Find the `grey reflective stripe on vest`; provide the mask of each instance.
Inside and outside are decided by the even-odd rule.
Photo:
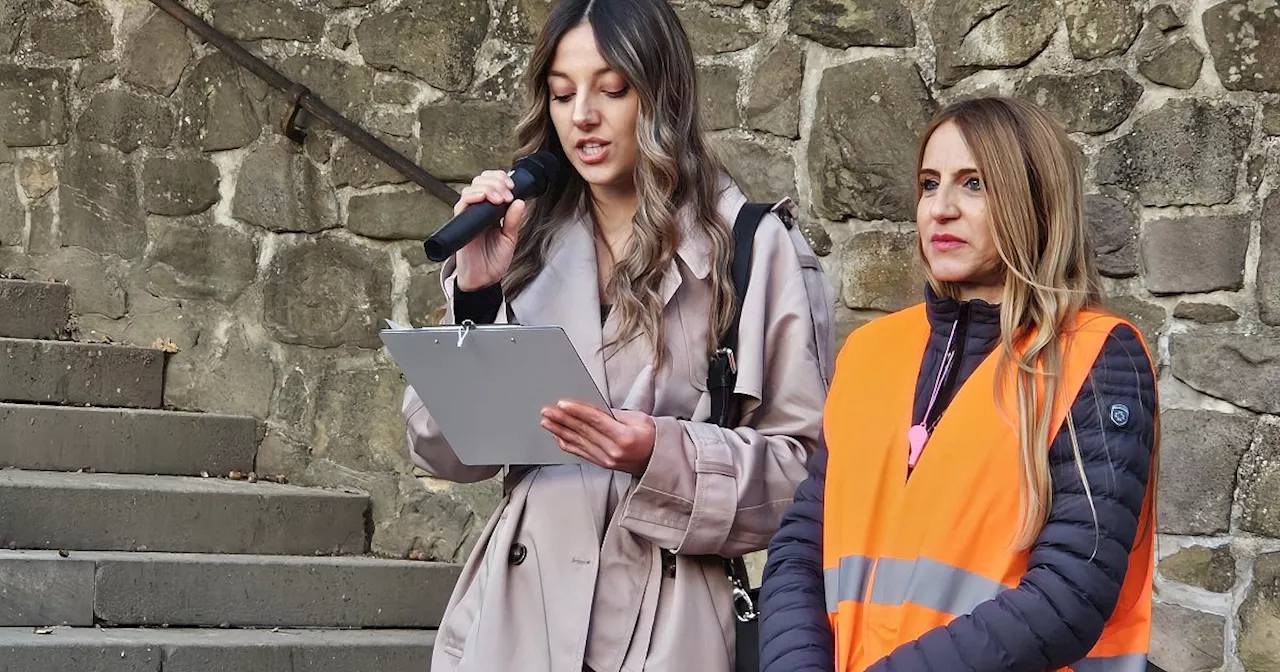
[[[828,613],[836,613],[840,602],[867,602],[878,605],[893,606],[910,603],[957,617],[969,614],[980,604],[996,597],[1006,586],[989,578],[924,557],[911,560],[884,558],[877,560],[863,556],[847,556],[840,559],[839,567],[824,569],[825,602]],[[1070,666],[1073,672],[1147,672],[1147,654],[1127,654],[1119,656],[1086,658]],[[870,572],[874,566],[874,579]]]
[[[873,604],[891,606],[910,603],[955,616],[967,615],[978,605],[995,597],[1005,586],[989,578],[923,557],[912,560],[882,558],[877,561],[863,556],[848,556],[840,559],[839,571],[831,567],[824,572],[826,604],[829,613],[837,612],[839,602],[866,600]],[[867,584],[873,565],[876,569],[868,598]]]
[[[955,616],[967,615],[980,604],[993,598],[1006,586],[984,576],[922,557],[915,560],[881,559],[876,567],[870,602],[879,605],[899,605],[907,602]]]
[[[1146,654],[1127,654],[1119,656],[1109,657],[1087,658],[1072,665],[1071,669],[1075,672],[1146,672],[1148,659]]]
[[[862,601],[866,593],[867,586],[874,560],[864,556],[847,556],[840,559],[839,568],[828,568],[824,570],[825,601],[828,613],[835,613],[838,609],[838,603],[846,601]]]

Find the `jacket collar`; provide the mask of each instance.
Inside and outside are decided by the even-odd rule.
[[[978,352],[989,352],[994,348],[1000,337],[1000,306],[977,299],[962,301],[938,295],[929,284],[925,283],[926,312],[931,329],[931,342],[940,338],[944,344],[950,335],[952,327],[963,314],[966,322],[965,352],[971,354]]]

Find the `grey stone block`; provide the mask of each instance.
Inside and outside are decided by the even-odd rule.
[[[1151,662],[1168,670],[1184,670],[1188,672],[1205,672],[1220,669],[1224,658],[1224,635],[1226,620],[1223,616],[1198,611],[1156,601],[1153,605],[1153,629],[1151,647]]]
[[[384,253],[338,238],[321,238],[278,247],[275,256],[268,267],[263,285],[263,325],[271,336],[280,342],[322,348],[350,345],[365,348],[381,348],[375,316],[390,313],[392,279],[387,257]]]
[[[1257,298],[1260,320],[1270,326],[1280,326],[1280,191],[1273,191],[1263,204],[1260,227],[1260,254],[1258,264],[1257,287]],[[1280,126],[1280,114],[1276,113],[1277,122]],[[1280,105],[1276,105],[1276,110],[1280,113]],[[1280,127],[1275,134],[1280,135]]]
[[[394,11],[373,15],[362,21],[355,31],[365,62],[376,68],[386,70],[396,69],[419,77],[434,87],[448,91],[459,92],[466,90],[474,75],[476,58],[486,34],[485,28],[489,22],[488,3],[478,0],[463,0],[440,4],[431,0],[409,0]],[[404,44],[415,44],[415,49],[403,49]]]
[[[42,402],[119,407],[158,407],[162,404],[164,353],[159,350],[83,343],[8,339],[0,338],[0,401]]]
[[[1280,57],[1280,18],[1272,5],[1244,0],[1231,0],[1215,4],[1204,12],[1202,16],[1205,37],[1223,86],[1232,91],[1242,90],[1268,92],[1280,91]]]
[[[0,322],[0,337],[27,339],[55,339],[63,336],[68,325],[70,315],[68,286],[61,284],[0,279],[0,315],[5,316]]]
[[[1245,669],[1250,672],[1263,672],[1280,668],[1280,644],[1275,637],[1280,611],[1280,553],[1268,553],[1257,556],[1254,563],[1253,581],[1244,600],[1239,609],[1240,626],[1237,631],[1239,658]]]
[[[1236,480],[1242,457],[1248,450],[1254,434],[1256,419],[1244,414],[1226,414],[1213,411],[1169,409],[1161,417],[1161,459],[1157,518],[1160,532],[1169,534],[1206,535],[1224,533],[1229,530]]]
[[[369,501],[365,495],[260,482],[252,483],[213,479],[105,474],[71,474],[10,470],[0,471],[0,545],[14,543],[20,548],[95,550],[140,550],[199,553],[315,554],[336,552],[356,555],[366,549],[365,516]]]
[[[95,614],[99,622],[131,626],[168,624],[172,626],[268,626],[413,628],[438,626],[460,572],[460,565],[358,557],[312,557],[130,553],[89,554],[97,563]]]
[[[1144,87],[1122,70],[1109,69],[1093,73],[1077,75],[1064,75],[1052,74],[1033,77],[1018,86],[1017,95],[1044,107],[1062,121],[1068,131],[1098,134],[1113,130],[1129,117],[1142,95]]]
[[[1008,3],[987,3],[980,0],[963,0],[959,2],[940,2],[936,4],[929,24],[936,47],[937,83],[949,87],[979,70],[1017,67],[1030,61],[1047,48],[1061,23],[1060,3],[1049,0],[1026,0]]]
[[[1243,286],[1246,256],[1250,235],[1250,217],[1229,215],[1155,220],[1147,223],[1142,236],[1142,250],[1147,288],[1154,294],[1198,293],[1219,290],[1238,290]]]
[[[1170,335],[1169,346],[1173,374],[1194,389],[1253,411],[1272,414],[1280,413],[1280,339],[1266,334],[1250,335],[1195,332]],[[1197,502],[1188,503],[1194,508]]]
[[[1217,593],[1225,593],[1230,591],[1236,582],[1236,560],[1229,545],[1210,547],[1197,545],[1185,548],[1170,556],[1159,561],[1159,573],[1166,578]]]
[[[1270,425],[1260,425],[1258,444],[1242,459],[1236,500],[1241,506],[1239,525],[1242,531],[1272,538],[1280,538],[1280,429]],[[1280,661],[1280,645],[1275,653]],[[1280,583],[1277,583],[1277,592],[1280,592]]]
[[[428,669],[436,633],[423,630],[294,630],[290,631],[236,630],[161,630],[56,628],[47,635],[33,634],[32,629],[0,629],[0,660],[5,672],[160,672],[280,672],[348,672],[352,670],[376,670],[380,672],[421,672]]]
[[[8,64],[0,66],[0,108],[7,112],[0,117],[0,142],[10,147],[28,147],[58,144],[66,141],[68,128],[67,71],[63,69],[28,68]]]
[[[812,209],[818,216],[833,220],[847,219],[913,221],[916,208],[914,169],[917,142],[933,115],[936,104],[915,63],[899,58],[871,58],[838,65],[823,71],[817,92],[807,169],[812,178]],[[939,73],[943,68],[943,55],[939,53]],[[857,159],[876,155],[875,162]],[[1042,0],[1027,4],[1045,4]]]
[[[88,467],[98,472],[197,476],[204,472],[224,476],[235,469],[248,473],[254,469],[256,450],[262,435],[262,427],[254,418],[223,415],[132,409],[77,408],[0,403],[0,467],[53,471],[73,471]]]
[[[65,625],[88,626],[93,624],[94,574],[95,567],[92,561],[76,557],[64,558],[53,552],[35,551],[0,551],[0,627]]]
[[[1184,99],[1170,101],[1162,107],[1134,120],[1130,132],[1104,146],[1096,158],[1098,184],[1115,184],[1126,190],[1136,192],[1140,203],[1149,206],[1192,205],[1215,205],[1229,202],[1235,197],[1237,176],[1252,130],[1253,111],[1225,102]]]
[[[1125,53],[1138,34],[1143,22],[1141,8],[1138,3],[1118,2],[1111,0],[1066,0],[1065,6],[1070,48],[1073,55],[1078,59],[1087,60]]]

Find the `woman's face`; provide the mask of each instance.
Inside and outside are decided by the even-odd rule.
[[[566,33],[557,46],[548,76],[550,114],[560,141],[570,162],[587,183],[593,187],[634,189],[633,177],[638,155],[636,126],[639,112],[639,97],[624,77],[610,67],[599,52],[591,25],[584,22]]]
[[[998,253],[988,213],[986,188],[966,143],[956,124],[949,122],[937,127],[926,145],[919,175],[922,191],[917,207],[917,224],[924,257],[933,276],[939,280],[961,286],[961,300],[976,298],[999,304],[1004,283],[1004,264]]]

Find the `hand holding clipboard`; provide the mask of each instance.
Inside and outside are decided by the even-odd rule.
[[[380,331],[381,340],[464,465],[539,465],[587,463],[585,459],[561,449],[555,436],[541,425],[543,408],[554,407],[564,399],[589,405],[615,416],[563,330],[559,326],[470,325],[406,328],[388,321],[388,328]]]

